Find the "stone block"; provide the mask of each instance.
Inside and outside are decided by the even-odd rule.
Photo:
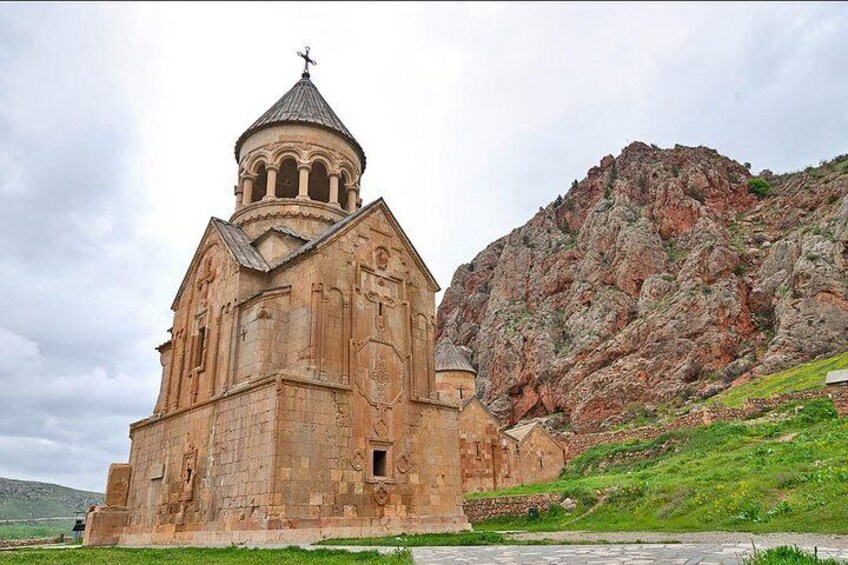
[[[132,466],[128,464],[115,464],[110,465],[108,473],[107,483],[105,497],[105,505],[109,507],[126,507],[128,498]]]

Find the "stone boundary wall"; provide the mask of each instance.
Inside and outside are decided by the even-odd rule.
[[[766,398],[745,399],[742,408],[735,408],[720,406],[704,406],[665,424],[612,431],[580,434],[568,433],[555,433],[565,451],[566,463],[594,446],[615,443],[623,443],[634,440],[650,440],[671,431],[719,422],[733,421],[748,418],[766,410],[779,406],[788,402],[810,400],[820,398],[831,398],[837,408],[848,405],[848,387],[831,387],[779,394]]]
[[[503,496],[490,498],[468,499],[463,502],[463,509],[469,521],[473,523],[496,517],[507,516],[518,516],[527,515],[530,509],[536,507],[540,512],[549,509],[552,504],[556,504],[560,502],[561,495],[554,493],[540,493],[538,494]]]
[[[64,536],[60,536],[55,538],[36,538],[24,539],[4,540],[0,540],[0,548],[9,548],[37,545],[56,544],[65,542]]]

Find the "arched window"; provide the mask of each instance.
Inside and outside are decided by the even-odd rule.
[[[340,177],[339,182],[339,188],[338,199],[340,207],[344,210],[347,210],[347,200],[348,196],[346,187],[350,184],[350,179],[347,172],[343,170]]]
[[[254,181],[252,192],[250,200],[251,203],[260,201],[266,193],[267,179],[267,171],[264,163],[258,167],[256,177]]]
[[[329,177],[325,165],[319,161],[313,162],[309,177],[308,194],[311,200],[325,202],[329,202]]]
[[[297,164],[295,160],[291,158],[285,158],[282,163],[277,177],[275,189],[275,194],[277,198],[295,198],[298,194],[299,174],[297,168]]]

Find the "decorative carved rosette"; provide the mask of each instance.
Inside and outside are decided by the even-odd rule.
[[[351,454],[350,461],[351,465],[355,470],[360,471],[364,469],[366,462],[366,458],[364,453],[362,449],[357,449]]]
[[[412,462],[409,454],[405,453],[401,453],[397,458],[396,464],[396,468],[400,474],[405,474],[411,470],[412,466]]]
[[[372,496],[376,504],[383,506],[388,502],[390,495],[389,491],[384,483],[380,482],[375,488]]]

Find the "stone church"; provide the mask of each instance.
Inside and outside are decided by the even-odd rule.
[[[235,150],[238,172],[234,212],[228,221],[211,218],[171,306],[174,316],[169,340],[159,347],[162,369],[161,390],[152,415],[130,426],[131,449],[128,463],[110,466],[105,504],[89,512],[86,545],[285,543],[340,537],[468,529],[462,505],[457,402],[441,401],[435,383],[434,324],[436,281],[382,198],[363,206],[359,182],[367,164],[364,151],[311,81],[308,66],[301,79],[237,139]]]

